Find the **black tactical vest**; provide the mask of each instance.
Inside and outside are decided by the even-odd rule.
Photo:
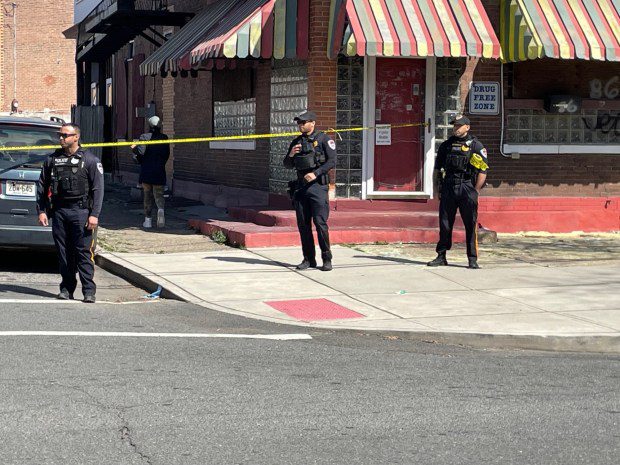
[[[451,146],[446,158],[445,167],[447,178],[453,178],[466,180],[473,179],[474,174],[470,164],[470,160],[472,155],[474,138],[469,138],[465,140],[454,139],[451,144]]]
[[[309,136],[301,136],[301,151],[294,156],[293,159],[294,166],[297,171],[308,172],[317,168],[326,161],[326,155],[323,153],[322,148],[317,139],[321,133],[319,132]]]
[[[85,164],[84,158],[75,156],[70,157],[62,156],[55,156],[53,159],[51,172],[52,184],[52,191],[53,199],[60,201],[77,201],[81,200],[86,201],[88,198],[88,173]]]

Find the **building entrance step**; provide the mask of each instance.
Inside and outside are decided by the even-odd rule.
[[[216,231],[221,231],[226,237],[228,243],[235,246],[250,248],[267,247],[295,246],[300,244],[299,234],[296,226],[268,226],[247,222],[219,220],[194,220],[189,221],[190,226],[208,236],[213,236]],[[330,226],[330,242],[334,244],[357,243],[392,243],[401,242],[434,243],[438,240],[438,229],[427,227],[404,228],[354,227]],[[465,237],[464,231],[456,228],[453,236],[454,242],[463,242]]]

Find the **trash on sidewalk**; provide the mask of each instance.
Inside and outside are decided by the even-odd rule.
[[[160,286],[158,286],[157,290],[154,292],[150,294],[143,296],[144,299],[151,299],[151,300],[155,299],[159,299],[162,291],[162,287]]]

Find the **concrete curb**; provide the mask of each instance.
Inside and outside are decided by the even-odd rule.
[[[303,327],[311,329],[363,333],[378,332],[389,333],[390,336],[430,343],[465,346],[480,349],[511,349],[567,352],[620,354],[620,337],[603,335],[599,336],[574,336],[518,334],[416,331],[400,331],[391,329],[355,327],[354,323],[348,327],[271,318],[260,315],[233,310],[215,303],[202,300],[163,278],[138,267],[113,253],[96,254],[96,264],[104,269],[149,292],[154,292],[160,285],[162,288],[161,297],[195,304],[211,310],[274,323]]]
[[[107,271],[150,293],[156,291],[158,286],[162,286],[161,298],[190,302],[188,295],[184,295],[176,289],[172,290],[167,286],[163,285],[155,279],[148,276],[144,271],[138,269],[122,259],[110,253],[105,254],[107,255],[97,254],[95,258],[96,264]]]

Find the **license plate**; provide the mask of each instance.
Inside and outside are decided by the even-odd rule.
[[[36,193],[34,183],[13,181],[6,181],[6,193],[7,195],[27,197],[34,197]]]

